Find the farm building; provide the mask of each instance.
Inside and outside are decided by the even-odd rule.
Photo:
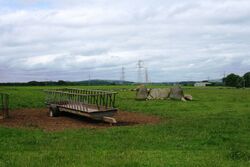
[[[193,85],[196,87],[207,87],[205,86],[212,84],[208,82],[198,82]]]

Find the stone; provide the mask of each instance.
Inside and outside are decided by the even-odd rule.
[[[172,99],[178,100],[182,100],[182,99],[184,96],[183,90],[179,87],[173,87],[175,88],[171,88],[169,98]]]
[[[141,86],[137,89],[136,96],[136,100],[146,100],[148,96],[148,90],[145,86]]]
[[[160,100],[167,99],[169,96],[170,92],[170,88],[154,88],[150,90],[149,93],[148,97],[147,98],[148,100],[155,99],[162,99]]]
[[[192,95],[187,94],[183,96],[185,97],[184,98],[189,101],[192,101],[193,99]]]

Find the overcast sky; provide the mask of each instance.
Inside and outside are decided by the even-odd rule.
[[[137,81],[138,72],[137,64],[138,60],[144,60],[144,66],[148,68],[149,77],[151,81],[167,81],[200,80],[216,78],[221,78],[224,73],[228,74],[233,72],[241,75],[250,70],[250,0],[209,0],[203,1],[191,0],[76,0],[0,0],[0,82],[17,82],[35,80],[85,80],[89,78],[94,79],[121,79],[121,68],[125,67],[125,80]]]

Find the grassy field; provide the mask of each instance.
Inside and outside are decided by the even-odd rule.
[[[161,117],[165,121],[156,125],[141,125],[129,127],[117,127],[106,129],[90,129],[68,130],[61,132],[44,132],[41,130],[14,129],[6,128],[0,126],[0,166],[34,166],[38,167],[43,166],[71,166],[115,166],[182,166],[250,166],[250,89],[202,88],[184,88],[185,92],[193,95],[194,101],[190,102],[168,101],[134,101],[134,92],[119,92],[117,100],[117,106],[122,110],[133,112],[140,112]],[[0,87],[0,92],[8,92],[11,96],[11,108],[39,108],[44,107],[44,95],[42,91],[46,87]],[[108,89],[119,88],[116,86],[105,86],[101,87],[86,87],[93,89],[99,88],[104,89]]]

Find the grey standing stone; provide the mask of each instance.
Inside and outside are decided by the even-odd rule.
[[[193,98],[192,95],[187,94],[185,95],[184,96],[185,99],[190,101],[194,99]]]
[[[169,96],[170,92],[170,88],[153,88],[155,89],[151,89],[149,92],[148,98],[146,98],[150,100],[153,99],[167,99]]]
[[[169,98],[171,99],[182,100],[184,96],[184,94],[183,90],[179,87],[173,87],[175,88],[171,88]]]
[[[136,99],[139,100],[146,100],[148,96],[148,89],[146,87],[142,86],[141,87],[137,89],[136,95]]]

